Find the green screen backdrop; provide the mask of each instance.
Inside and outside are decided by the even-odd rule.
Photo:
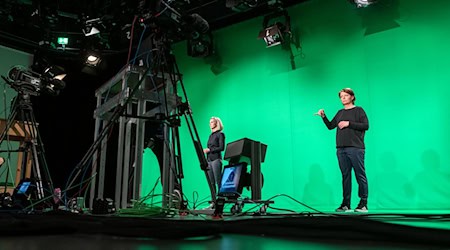
[[[450,117],[449,99],[450,95],[450,30],[449,1],[387,0],[363,9],[357,9],[347,1],[325,0],[312,0],[288,9],[294,34],[300,40],[301,48],[292,45],[296,68],[292,70],[289,53],[280,46],[269,48],[257,36],[262,27],[263,16],[213,32],[223,72],[216,75],[211,71],[211,60],[187,57],[186,43],[175,44],[174,49],[181,70],[196,124],[204,147],[210,134],[209,121],[210,116],[219,116],[224,124],[227,143],[246,137],[268,145],[266,159],[262,166],[265,181],[262,191],[263,200],[281,194],[288,195],[275,198],[273,206],[301,211],[307,209],[287,196],[317,209],[334,209],[342,200],[341,176],[336,157],[335,130],[329,131],[318,116],[312,115],[322,107],[331,119],[342,106],[337,94],[341,88],[350,87],[356,92],[356,105],[363,107],[368,115],[370,127],[366,135],[366,168],[369,185],[369,209],[450,209],[450,171],[449,167]],[[183,183],[184,193],[191,203],[209,200],[209,191],[205,176],[200,167],[185,123],[180,127],[184,176]],[[157,182],[156,192],[162,192],[158,181],[159,169],[154,155],[148,150],[144,156],[145,163],[142,193],[146,195]],[[359,202],[356,181],[353,176],[352,208]],[[243,196],[250,197],[251,193],[245,189]]]

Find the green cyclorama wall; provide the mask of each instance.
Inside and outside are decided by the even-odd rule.
[[[365,9],[356,9],[346,1],[326,0],[313,0],[288,9],[293,29],[299,31],[302,51],[292,46],[295,57],[296,69],[292,70],[288,52],[279,47],[266,48],[263,41],[257,39],[263,16],[213,32],[225,71],[217,75],[212,73],[208,60],[188,57],[185,43],[176,44],[175,50],[199,134],[205,147],[209,134],[209,118],[216,115],[223,119],[227,143],[246,137],[268,144],[266,159],[262,166],[265,182],[262,191],[263,200],[279,194],[288,195],[275,198],[274,207],[303,211],[308,209],[286,196],[318,209],[333,209],[341,203],[341,177],[336,157],[335,130],[328,131],[319,117],[312,115],[322,107],[331,119],[341,107],[337,92],[344,87],[352,87],[356,94],[356,104],[365,108],[371,126],[366,135],[366,168],[369,185],[369,209],[450,209],[450,171],[449,167],[450,117],[449,113],[450,79],[450,30],[449,1],[389,0]],[[183,184],[184,193],[191,204],[210,199],[205,176],[200,167],[185,123],[180,127],[184,175]],[[146,152],[143,187],[144,195],[152,188],[159,174],[155,159],[151,152]],[[352,208],[359,202],[356,181],[353,176],[353,191]],[[250,192],[245,191],[243,197],[250,197]],[[159,183],[155,193],[161,192]]]

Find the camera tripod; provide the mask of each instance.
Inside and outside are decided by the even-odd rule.
[[[21,180],[33,176],[32,178],[36,184],[36,198],[39,200],[44,198],[44,192],[43,177],[41,174],[41,164],[46,164],[41,139],[38,132],[37,123],[33,111],[33,109],[29,93],[18,91],[18,95],[13,99],[12,104],[11,112],[7,120],[7,123],[0,136],[0,145],[7,139],[9,130],[18,128],[25,136],[25,140],[20,145],[19,149],[10,151],[6,150],[8,152],[14,151],[15,152],[23,152],[24,156],[21,163],[22,170],[26,169],[32,173],[26,171],[25,175],[31,175],[29,176],[21,176]],[[48,171],[44,171],[44,178],[52,191],[53,189],[51,180]],[[30,171],[26,167],[31,165]]]

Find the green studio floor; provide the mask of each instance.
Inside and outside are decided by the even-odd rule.
[[[237,215],[225,214],[220,218],[214,218],[210,215],[189,213],[184,215],[138,215],[115,214],[103,215],[75,214],[62,211],[54,211],[42,214],[21,214],[6,212],[0,213],[1,228],[0,249],[136,249],[140,250],[161,249],[311,249],[450,249],[450,210],[374,210],[363,214],[351,212],[340,214],[330,212],[318,213],[281,213],[268,210],[266,214],[255,214]]]

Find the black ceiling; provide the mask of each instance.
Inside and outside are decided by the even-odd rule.
[[[216,30],[258,16],[267,14],[279,7],[289,7],[307,0],[264,0],[176,0],[172,1],[166,0],[64,0],[0,0],[0,44],[31,53],[37,50],[51,50],[58,54],[68,55],[93,47],[98,50],[111,53],[123,53],[129,49],[129,37],[126,32],[130,33],[135,15],[137,17],[134,27],[133,35],[140,35],[144,27],[138,22],[154,22],[161,25],[165,29],[173,32],[172,40],[177,41],[184,39],[182,28],[176,26],[180,23],[178,17],[186,17],[195,13],[201,16],[209,25],[209,30]],[[99,20],[101,30],[99,34],[87,37],[83,34],[82,30],[88,20]],[[69,37],[69,44],[63,49],[56,42],[58,36]]]

